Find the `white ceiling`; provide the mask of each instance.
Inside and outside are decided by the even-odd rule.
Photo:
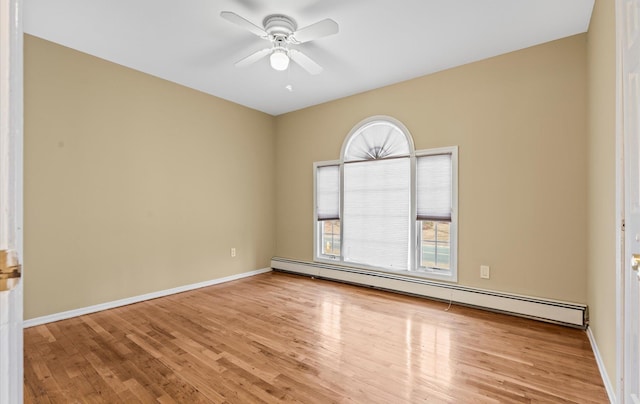
[[[584,32],[588,29],[594,0],[228,0],[24,0],[24,32],[116,63],[274,115],[280,114],[538,44]],[[270,68],[268,57],[245,68],[234,67],[234,63],[251,53],[268,46],[268,42],[221,18],[220,11],[233,11],[261,27],[264,16],[271,14],[286,14],[295,19],[300,28],[330,17],[339,24],[340,33],[296,46],[325,68],[321,74],[312,76],[293,63],[286,72],[278,72]],[[293,91],[286,90],[286,85],[292,85]]]

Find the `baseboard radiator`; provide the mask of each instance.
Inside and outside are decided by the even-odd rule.
[[[294,260],[274,256],[271,261],[271,266],[273,270],[304,275],[319,278],[366,286],[454,303],[563,325],[577,328],[586,329],[588,322],[588,311],[586,305],[565,302],[486,290],[427,280],[422,278],[406,276],[329,264]]]

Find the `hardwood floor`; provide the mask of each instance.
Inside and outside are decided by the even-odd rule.
[[[345,403],[471,403],[550,402],[604,403],[608,400],[586,335],[583,331],[457,306],[423,299],[280,273],[268,273],[254,277],[31,328],[25,329],[25,403],[139,403],[253,403],[258,402]]]

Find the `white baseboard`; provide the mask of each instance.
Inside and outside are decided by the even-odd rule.
[[[160,291],[154,292],[90,306],[26,320],[23,323],[23,327],[26,328],[79,316],[144,301],[205,287],[232,281],[272,271],[270,267],[256,270],[211,280]]]
[[[299,261],[275,257],[271,261],[272,268],[283,271],[357,284],[370,286],[382,289],[447,301],[544,321],[585,329],[587,324],[587,309],[586,305],[512,294],[462,286],[454,284],[434,281],[423,278],[390,273],[373,271],[322,263]]]
[[[587,330],[587,335],[591,344],[592,349],[606,390],[610,403],[614,404],[617,403],[615,390],[612,384],[605,367],[601,356],[594,336],[590,327]]]

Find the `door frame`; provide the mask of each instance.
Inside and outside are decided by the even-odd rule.
[[[615,100],[616,140],[616,164],[615,168],[616,174],[616,203],[616,218],[615,222],[616,230],[616,345],[616,402],[624,403],[624,374],[625,366],[624,357],[625,335],[625,320],[624,316],[625,298],[625,292],[624,272],[627,268],[624,264],[625,234],[623,227],[625,217],[624,166],[624,140],[623,119],[621,103],[622,91],[622,50],[621,35],[623,30],[622,15],[623,0],[615,0],[616,58]]]
[[[639,319],[627,319],[625,313],[627,282],[627,273],[629,269],[630,261],[625,250],[625,203],[628,196],[625,187],[625,162],[624,155],[625,151],[624,112],[625,108],[624,101],[624,87],[626,83],[623,70],[623,55],[625,51],[622,40],[624,34],[626,36],[624,20],[628,16],[625,12],[625,0],[616,0],[615,4],[616,50],[616,89],[615,93],[616,101],[616,243],[616,324],[617,331],[616,342],[616,402],[621,404],[628,403],[625,381],[630,375],[625,375],[626,369],[626,361],[631,359],[625,352],[628,327],[638,327]],[[638,378],[640,375],[632,375]],[[631,325],[633,320],[635,324]]]
[[[23,17],[22,0],[0,0],[0,118],[0,142],[3,146],[0,156],[0,181],[4,198],[0,202],[0,220],[5,224],[0,230],[0,248],[16,250],[21,260],[23,256],[23,124]],[[19,281],[16,287],[10,291],[0,292],[0,404],[23,403],[23,281]]]

